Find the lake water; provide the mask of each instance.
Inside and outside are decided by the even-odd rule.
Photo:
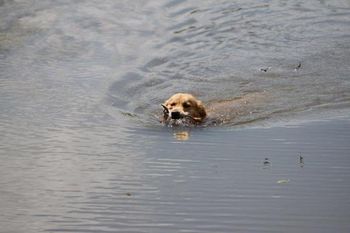
[[[321,1],[189,1],[179,0],[151,1],[5,1],[0,2],[0,232],[242,232],[350,232],[350,143],[350,2],[345,0]],[[171,95],[179,91],[193,93],[205,103],[213,103],[243,97],[252,93],[262,93],[268,98],[258,102],[244,115],[230,119],[225,124],[215,127],[191,128],[174,128],[162,126],[157,120],[162,110],[160,104]]]

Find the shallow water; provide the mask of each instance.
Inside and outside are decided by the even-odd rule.
[[[349,121],[347,115],[350,105],[350,5],[348,1],[328,1],[143,1],[0,1],[0,209],[0,232],[216,232],[349,232],[350,205],[349,200]],[[269,98],[255,104],[249,114],[230,119],[225,125],[210,128],[176,129],[161,126],[157,118],[161,112],[160,104],[174,92],[191,92],[207,103],[229,100],[252,93],[261,93]],[[345,119],[287,126],[298,118],[307,121],[326,117],[333,118],[345,114]]]

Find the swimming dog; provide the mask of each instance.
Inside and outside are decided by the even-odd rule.
[[[239,124],[248,123],[266,117],[261,108],[269,100],[269,95],[263,91],[264,92],[255,92],[249,93],[229,99],[223,100],[211,100],[205,108],[202,102],[192,95],[187,93],[177,93],[172,96],[161,105],[163,108],[163,116],[161,122],[166,125],[175,126],[196,126],[200,125],[207,126],[212,126],[230,123],[231,124]]]
[[[173,125],[197,125],[202,123],[205,119],[207,115],[205,108],[201,101],[196,98],[192,95],[187,93],[177,93],[172,96],[161,105],[163,108],[163,123]]]

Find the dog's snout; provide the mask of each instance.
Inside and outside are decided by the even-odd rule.
[[[171,112],[171,118],[174,119],[180,119],[181,117],[181,116],[180,112],[176,111],[175,112]]]

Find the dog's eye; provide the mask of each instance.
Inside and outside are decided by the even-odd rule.
[[[191,106],[190,103],[186,102],[184,102],[183,105],[184,108],[189,108]]]
[[[177,104],[175,103],[174,103],[169,104],[173,107]]]

